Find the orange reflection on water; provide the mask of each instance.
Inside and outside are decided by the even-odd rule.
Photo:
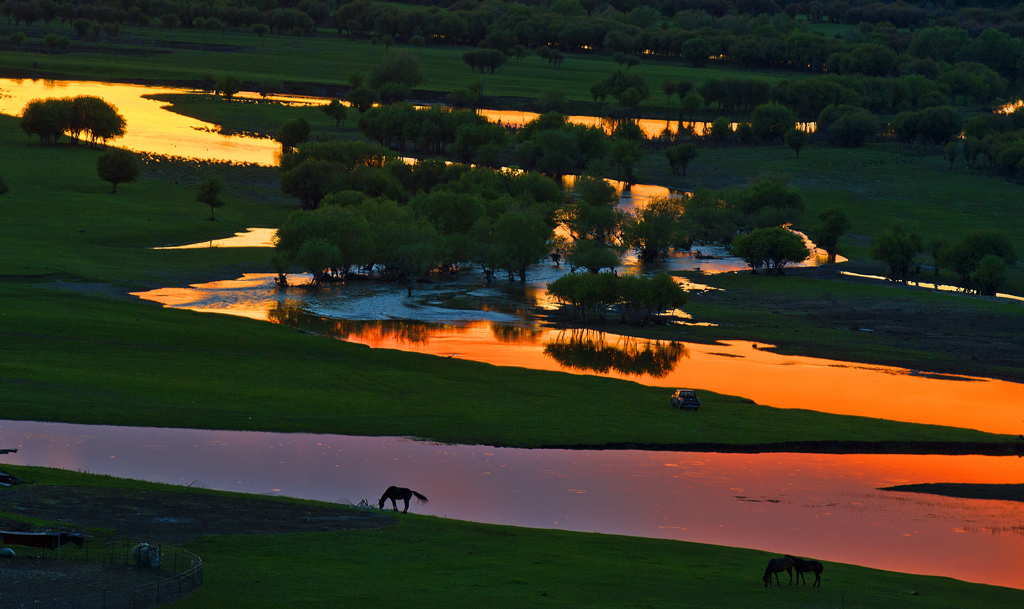
[[[1024,461],[1015,457],[908,455],[736,454],[634,451],[531,450],[415,442],[398,438],[92,426],[0,420],[0,445],[20,448],[9,462],[180,484],[199,482],[212,489],[278,494],[324,501],[376,499],[383,480],[410,479],[431,501],[412,508],[417,513],[478,522],[682,540],[752,548],[897,571],[947,576],[968,581],[1024,588],[1024,506],[1020,502],[961,499],[914,493],[882,491],[878,488],[908,483],[964,482],[994,484],[1021,483]],[[758,570],[748,583],[756,587]]]
[[[767,345],[733,341],[713,345],[686,343],[686,355],[663,376],[617,372],[614,368],[600,375],[664,387],[689,387],[745,397],[763,405],[973,429],[1000,434],[1024,434],[1024,385],[998,380],[928,375],[904,369],[778,354]],[[393,324],[417,327],[412,343],[403,332],[379,332],[379,322],[344,322],[343,336],[321,325],[309,329],[376,348],[388,348],[523,368],[590,374],[595,372],[565,367],[544,352],[548,345],[571,339],[571,332],[532,328],[524,342],[487,320],[453,325],[426,325],[415,322],[389,321]],[[250,275],[238,282],[220,282],[179,289],[164,289],[135,295],[170,306],[219,312],[300,325],[310,318],[293,303],[289,304],[268,275]],[[615,335],[602,335],[603,344],[615,348],[624,338]],[[633,348],[656,348],[657,342],[631,340]]]
[[[783,408],[797,408],[830,413],[973,429],[1000,434],[1024,433],[1024,385],[989,379],[956,379],[927,376],[903,369],[805,357],[781,355],[769,350],[769,346],[731,340],[720,345],[686,344],[687,356],[667,375],[660,377],[626,374],[611,370],[601,376],[633,380],[644,384],[671,387],[690,387],[749,398],[760,404]],[[499,365],[580,373],[551,359],[535,344],[508,346],[498,350],[488,338],[490,322],[476,322],[468,327],[441,331],[428,342],[412,345],[393,340],[379,340],[349,334],[346,340],[380,348],[390,348],[442,355],[454,354],[461,358]],[[544,330],[540,340],[545,344],[560,340],[558,331]],[[606,344],[614,345],[621,337],[607,335]]]
[[[220,135],[218,126],[168,111],[166,103],[142,97],[146,95],[191,93],[184,89],[83,81],[56,81],[0,79],[0,113],[19,116],[26,104],[35,99],[88,95],[97,96],[114,105],[125,118],[127,126],[125,137],[112,141],[115,145],[137,151],[171,156],[273,165],[281,147],[275,141]]]

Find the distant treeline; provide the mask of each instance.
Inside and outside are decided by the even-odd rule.
[[[253,3],[240,0],[177,1],[171,0],[7,0],[0,5],[0,12],[11,24],[55,23],[75,30],[80,36],[117,35],[117,28],[102,27],[109,24],[216,30],[238,29],[304,36],[333,31],[340,35],[404,43],[478,46],[513,55],[544,48],[568,52],[616,53],[683,61],[696,66],[727,64],[753,69],[776,69],[881,76],[938,72],[944,64],[979,63],[1009,78],[1016,78],[1024,62],[1024,5],[1008,9],[1001,3],[982,0],[934,3],[848,1],[778,2],[774,0],[665,0],[661,2],[573,0],[510,2],[483,0],[397,2],[300,0],[261,0]],[[820,23],[854,25],[838,35],[807,26]]]

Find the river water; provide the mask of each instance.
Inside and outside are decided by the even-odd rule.
[[[160,482],[251,493],[281,495],[353,504],[365,499],[372,504],[389,484],[411,487],[430,498],[429,504],[411,503],[410,512],[479,522],[682,540],[761,549],[897,571],[947,576],[974,582],[1024,588],[1024,506],[1015,502],[958,499],[902,492],[882,491],[877,488],[905,483],[1020,481],[1023,461],[1014,457],[869,455],[739,454],[630,451],[531,450],[425,443],[399,438],[116,427],[0,421],[0,447],[20,450],[3,458],[10,463],[45,466]]]

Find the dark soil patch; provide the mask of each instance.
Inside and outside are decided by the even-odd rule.
[[[109,537],[140,539],[161,543],[180,543],[206,534],[255,534],[328,531],[378,528],[395,523],[395,518],[375,510],[363,510],[327,504],[310,504],[269,497],[242,497],[190,491],[165,491],[96,487],[74,487],[31,485],[20,485],[0,491],[0,510],[8,514],[61,523],[85,532],[100,531]],[[0,516],[0,530],[32,530],[26,523]]]
[[[39,486],[29,484],[0,489],[0,530],[17,531],[42,530],[14,517],[45,520],[95,537],[89,540],[129,539],[133,543],[144,540],[156,544],[178,544],[200,535],[215,534],[251,534],[336,531],[378,528],[396,523],[396,517],[374,510],[365,510],[327,504],[300,503],[271,497],[237,497],[204,492],[148,490],[94,487]],[[153,569],[105,566],[99,563],[76,560],[57,560],[55,551],[47,551],[42,558],[38,549],[10,546],[19,556],[0,559],[0,608],[30,606],[35,600],[60,598],[128,588],[155,581],[158,576]]]

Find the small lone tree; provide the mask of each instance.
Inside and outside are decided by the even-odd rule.
[[[231,76],[226,76],[217,80],[215,87],[216,92],[223,96],[226,100],[230,101],[241,89],[241,82],[237,77]]]
[[[870,248],[870,257],[883,262],[889,266],[889,280],[901,282],[906,281],[916,256],[923,248],[921,237],[914,228],[902,222],[896,222],[886,231],[875,236],[872,240]]]
[[[200,183],[195,195],[195,200],[209,206],[211,210],[210,220],[215,222],[214,209],[224,205],[224,201],[219,197],[224,185],[223,181],[216,175],[212,173],[207,179]]]
[[[275,140],[281,144],[284,153],[289,153],[300,143],[308,141],[310,133],[310,124],[305,118],[296,118],[284,124],[275,136]]]
[[[696,144],[690,143],[676,145],[665,149],[665,154],[673,174],[681,174],[685,177],[688,163],[696,158],[699,154]]]
[[[805,147],[809,140],[809,136],[807,132],[794,128],[792,128],[785,132],[783,136],[784,143],[794,151],[798,158],[801,149]]]
[[[336,127],[340,127],[345,121],[347,117],[347,108],[337,99],[332,99],[329,103],[323,106],[320,106],[320,110],[336,121]]]
[[[822,223],[811,231],[811,236],[819,247],[826,251],[828,264],[835,263],[837,254],[837,246],[839,238],[850,228],[851,224],[844,211],[839,207],[826,210],[819,214],[818,218]]]
[[[130,183],[137,179],[140,174],[140,166],[135,153],[123,149],[113,148],[100,155],[97,160],[97,171],[100,178],[111,183],[113,187],[111,193],[116,195],[116,189],[119,183]]]

